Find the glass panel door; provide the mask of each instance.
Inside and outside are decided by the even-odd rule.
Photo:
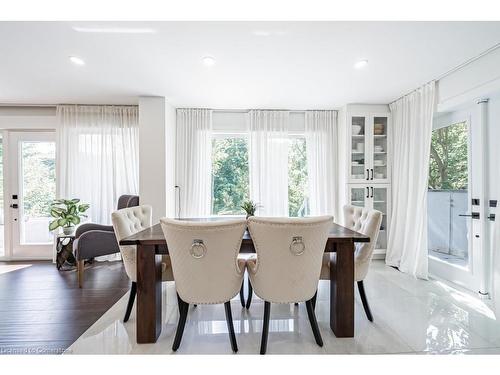
[[[356,206],[361,207],[365,207],[366,201],[368,197],[368,193],[369,191],[367,187],[361,187],[363,186],[359,187],[351,187],[350,190],[350,204]]]
[[[472,164],[470,158],[474,154],[469,152],[471,144],[468,122],[464,121],[434,130],[431,141],[431,153],[429,175],[428,206],[427,210],[428,220],[428,239],[429,269],[432,274],[461,285],[472,290],[478,291],[479,277],[478,262],[473,262],[474,256],[480,253],[480,243],[474,240],[480,239],[479,205],[474,210],[472,206],[470,169]]]
[[[47,229],[50,221],[49,206],[56,196],[55,140],[54,133],[42,132],[11,132],[10,137],[11,158],[10,191],[10,213],[12,228],[12,258],[20,258],[43,259],[52,257],[53,241],[52,233]]]
[[[371,186],[371,194],[373,209],[380,211],[383,215],[379,234],[376,245],[376,249],[387,249],[387,242],[388,214],[389,216],[388,207],[388,196],[389,196],[387,187],[383,187]]]
[[[353,116],[351,122],[351,180],[362,180],[367,178],[365,154],[366,144],[366,118],[359,116]]]
[[[371,174],[370,179],[375,181],[378,180],[386,180],[388,176],[388,171],[387,166],[388,162],[387,151],[388,117],[379,117],[375,116],[373,123],[373,146],[372,151],[373,169],[369,170]]]

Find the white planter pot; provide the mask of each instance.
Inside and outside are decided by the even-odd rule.
[[[75,226],[72,226],[68,227],[63,227],[63,231],[64,235],[71,235],[73,234],[75,230]]]

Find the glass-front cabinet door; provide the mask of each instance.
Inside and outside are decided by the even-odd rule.
[[[349,190],[349,200],[351,205],[361,207],[365,207],[368,197],[369,190],[368,187],[360,186],[351,186]]]
[[[373,126],[371,134],[371,145],[370,150],[371,154],[370,158],[371,162],[370,169],[370,180],[374,182],[383,182],[387,181],[388,177],[388,116],[373,116]]]
[[[367,122],[367,117],[363,116],[351,116],[350,133],[351,153],[350,157],[351,161],[350,172],[350,180],[362,181],[367,179],[367,170],[365,154],[366,148]]]
[[[387,247],[389,223],[390,211],[390,190],[389,185],[385,184],[355,184],[349,186],[349,201],[351,205],[368,209],[374,209],[379,211],[383,214],[379,234],[375,248],[379,254],[384,252]]]
[[[390,205],[389,202],[389,186],[380,186],[374,185],[370,187],[370,193],[371,207],[376,210],[380,211],[383,215],[379,234],[376,245],[375,249],[386,249],[388,236],[387,237]]]

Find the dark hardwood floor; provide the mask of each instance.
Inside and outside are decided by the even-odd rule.
[[[69,346],[129,290],[130,283],[121,262],[97,262],[85,269],[84,285],[82,289],[78,288],[76,270],[66,271],[57,271],[56,266],[50,262],[0,262],[0,269],[5,265],[15,265],[28,264],[28,267],[0,274],[0,354],[60,354]]]

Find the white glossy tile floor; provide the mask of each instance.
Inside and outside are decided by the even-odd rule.
[[[439,281],[424,281],[414,279],[387,266],[381,261],[373,261],[365,286],[375,322],[370,323],[366,318],[356,291],[355,338],[336,338],[329,326],[329,282],[320,282],[316,312],[324,343],[322,348],[316,346],[303,303],[298,306],[272,304],[271,317],[267,354],[364,354],[431,353],[500,354],[500,319],[488,303],[463,290],[459,290]],[[165,283],[164,287],[162,332],[156,344],[135,344],[135,308],[128,323],[122,323],[128,293],[67,349],[66,354],[170,354],[178,317],[177,303],[173,283]],[[207,305],[190,308],[182,343],[176,354],[232,354],[226,325],[223,305]],[[239,350],[238,354],[259,354],[263,308],[263,302],[254,296],[250,310],[242,309],[238,296],[232,302],[232,311]]]

